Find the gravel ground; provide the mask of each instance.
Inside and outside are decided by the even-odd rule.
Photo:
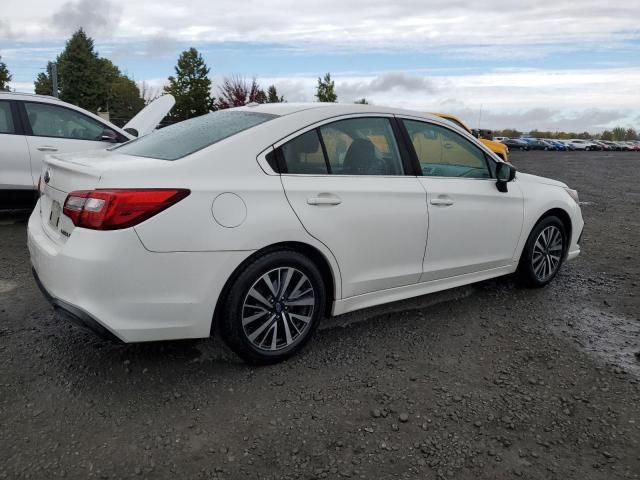
[[[520,170],[563,180],[580,191],[586,223],[582,256],[566,265],[552,286],[539,290],[520,289],[508,277],[330,320],[300,356],[280,365],[255,369],[240,363],[217,339],[122,346],[110,345],[75,327],[56,320],[31,278],[25,239],[25,216],[15,212],[0,219],[0,478],[194,478],[213,479],[402,478],[583,479],[640,478],[640,359],[633,355],[640,351],[639,251],[640,239],[640,153],[514,153],[513,162]]]

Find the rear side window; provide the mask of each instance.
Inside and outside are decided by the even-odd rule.
[[[306,132],[283,145],[280,149],[285,170],[280,173],[320,175],[403,175],[404,171],[401,158],[389,118],[364,117],[337,121]]]
[[[156,131],[114,149],[119,153],[131,155],[172,161],[184,157],[243,131],[277,117],[276,115],[257,112],[237,111],[228,111],[224,110],[214,112],[178,123]]]
[[[12,116],[10,103],[5,101],[0,101],[0,134],[11,134],[15,133],[15,128]]]
[[[293,174],[328,174],[327,166],[321,145],[317,130],[312,130],[299,136],[282,146],[282,154],[287,168],[287,172]]]

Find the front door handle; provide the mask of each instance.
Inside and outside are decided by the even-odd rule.
[[[44,152],[57,152],[58,150],[58,148],[52,146],[45,145],[37,147],[37,150]]]
[[[435,198],[430,200],[430,204],[436,206],[450,206],[454,204],[453,200],[452,199],[444,198]]]
[[[319,196],[315,197],[307,198],[307,204],[316,206],[323,205],[339,205],[341,202],[341,198],[334,196]]]

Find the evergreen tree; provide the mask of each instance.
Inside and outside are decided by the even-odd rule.
[[[34,83],[35,93],[41,95],[53,95],[53,88],[51,74],[52,66],[52,62],[47,62],[46,72],[39,72]]]
[[[315,95],[318,102],[329,102],[333,103],[337,101],[337,96],[334,90],[334,82],[331,78],[330,73],[326,73],[324,78],[318,78],[317,91]]]
[[[4,62],[2,62],[2,58],[0,55],[0,91],[6,90],[7,91],[9,90],[8,83],[12,80],[12,76],[9,71],[8,68]]]
[[[176,76],[169,76],[169,85],[164,88],[165,93],[173,95],[176,101],[169,118],[174,121],[180,121],[205,114],[214,109],[214,100],[211,96],[211,81],[208,76],[210,71],[203,58],[194,47],[181,53],[175,68]]]
[[[612,130],[613,138],[614,140],[619,141],[625,140],[626,132],[625,128],[621,127],[616,127]]]
[[[257,93],[255,97],[256,102],[261,104],[268,103],[267,95],[264,90],[260,88]]]
[[[61,100],[77,105],[90,111],[106,110],[108,103],[109,84],[115,78],[113,69],[107,68],[107,64],[99,58],[97,53],[94,49],[94,42],[81,28],[73,34],[66,44],[65,48],[57,59],[58,69],[58,81]]]
[[[120,75],[110,84],[109,107],[110,118],[113,123],[121,126],[125,124],[145,107],[145,100],[141,97],[141,93],[136,83],[125,75]]]
[[[358,100],[357,100],[353,103],[358,104],[368,105],[370,103],[365,99],[367,98],[362,98]]]
[[[266,103],[280,103],[285,102],[284,97],[282,96],[278,96],[278,93],[276,88],[275,85],[268,86]]]

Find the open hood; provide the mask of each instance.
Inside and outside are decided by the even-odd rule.
[[[134,137],[139,137],[151,133],[167,114],[168,114],[175,103],[175,98],[169,93],[158,98],[145,107],[124,126],[123,130]]]

